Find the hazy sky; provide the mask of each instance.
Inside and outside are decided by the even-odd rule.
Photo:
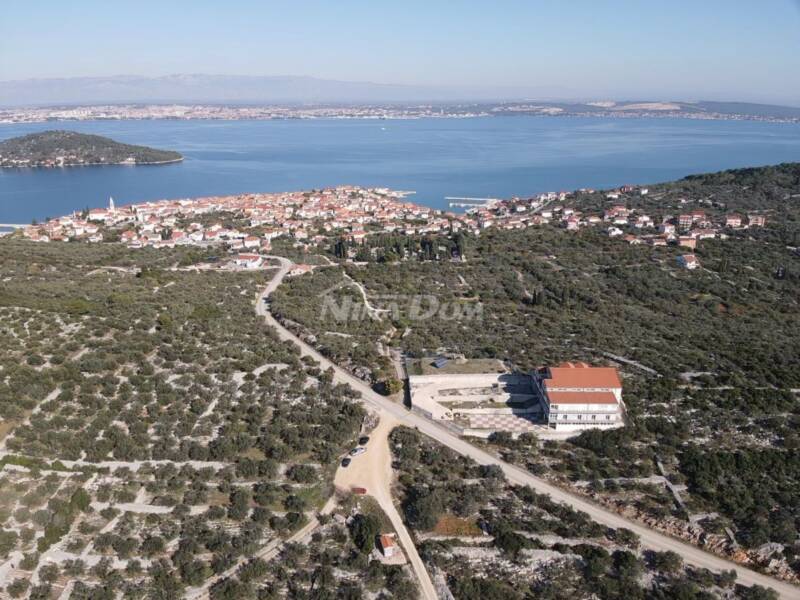
[[[791,0],[605,0],[481,0],[373,1],[152,0],[3,0],[0,15],[0,80],[52,77],[194,73],[267,75],[308,75],[322,78],[390,83],[531,87],[544,97],[595,97],[667,99],[720,99],[777,102],[800,105],[800,2]]]

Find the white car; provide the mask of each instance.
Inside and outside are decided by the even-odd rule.
[[[366,452],[366,448],[364,447],[358,447],[353,449],[349,452],[350,456],[354,456],[352,457],[358,456]]]

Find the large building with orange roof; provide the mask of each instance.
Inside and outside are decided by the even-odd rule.
[[[567,363],[554,367],[547,368],[536,380],[542,399],[546,421],[552,429],[570,431],[593,428],[605,428],[624,426],[623,411],[622,386],[617,369],[612,367],[593,367],[585,363]]]

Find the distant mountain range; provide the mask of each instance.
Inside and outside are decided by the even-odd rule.
[[[537,103],[537,110],[554,108],[561,114],[609,113],[613,114],[676,113],[712,113],[760,118],[796,120],[800,117],[800,108],[765,104],[709,101],[689,102],[661,102],[645,101],[593,102],[586,100],[566,101],[562,99],[578,96],[570,90],[540,87],[432,86],[389,84],[329,80],[310,77],[284,76],[240,76],[190,74],[156,77],[124,76],[0,81],[0,107],[68,106],[114,104],[169,104],[182,103],[244,105],[377,105],[421,103],[442,104],[469,103],[487,105],[501,105],[505,103]],[[525,107],[505,106],[503,112],[526,112]]]
[[[341,81],[291,76],[237,76],[190,74],[157,77],[122,76],[0,81],[0,106],[15,106],[115,103],[164,103],[187,102],[240,103],[374,103],[428,101],[435,102],[466,100],[471,101],[530,98],[534,90],[519,88],[420,86]],[[548,90],[550,97],[559,90]]]

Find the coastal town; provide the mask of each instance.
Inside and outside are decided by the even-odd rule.
[[[278,105],[256,106],[237,106],[194,104],[171,104],[167,105],[115,105],[48,107],[31,107],[0,109],[0,124],[35,123],[55,120],[61,121],[134,120],[148,119],[165,120],[270,120],[293,119],[398,119],[476,117],[491,115],[486,109],[473,105],[461,107],[449,106],[418,105],[400,106],[395,105],[377,106],[366,105],[350,106],[286,106]]]
[[[631,245],[672,246],[687,251],[677,259],[680,266],[692,270],[701,266],[693,252],[704,240],[727,237],[731,231],[765,226],[765,214],[725,212],[723,206],[715,205],[704,209],[691,207],[693,201],[681,197],[676,205],[686,207],[683,213],[630,207],[631,200],[646,198],[650,193],[647,187],[624,186],[604,193],[605,206],[600,210],[582,209],[582,199],[599,195],[595,190],[583,189],[573,192],[547,192],[532,197],[503,200],[491,199],[468,205],[466,212],[457,213],[434,209],[407,201],[408,192],[353,186],[341,186],[313,191],[242,195],[143,202],[117,207],[111,198],[106,208],[94,208],[24,227],[22,234],[28,239],[40,242],[71,241],[99,242],[118,241],[132,248],[173,248],[177,246],[223,247],[230,252],[230,265],[241,268],[258,268],[263,263],[258,254],[269,252],[274,238],[285,238],[304,250],[316,248],[333,238],[345,240],[350,246],[348,258],[371,236],[390,234],[415,235],[446,235],[462,232],[478,236],[489,228],[511,230],[551,224],[575,233],[586,228],[596,228]],[[225,226],[220,215],[231,216],[237,226]]]
[[[261,104],[255,105],[188,103],[164,104],[121,104],[42,106],[27,106],[0,108],[0,124],[35,123],[57,121],[181,120],[230,120],[387,119],[463,118],[515,116],[628,118],[683,118],[687,119],[753,121],[795,123],[800,121],[800,113],[792,109],[755,105],[751,107],[727,106],[722,103],[656,102],[625,102],[599,101],[583,103],[523,102],[412,103],[318,104]]]
[[[228,249],[254,252],[270,250],[270,241],[277,237],[286,236],[303,245],[318,243],[326,237],[319,232],[341,231],[354,242],[363,241],[368,235],[380,232],[429,233],[446,230],[456,217],[435,210],[404,201],[404,193],[381,188],[365,188],[344,186],[312,192],[298,192],[271,194],[250,194],[195,199],[147,202],[116,208],[112,198],[107,208],[76,213],[25,228],[24,237],[37,241],[64,241],[72,239],[100,242],[105,239],[104,231],[117,230],[121,242],[132,248],[150,247],[169,248],[182,245],[209,246],[224,244]],[[242,220],[242,228],[226,228],[212,217],[223,213],[233,215]]]

